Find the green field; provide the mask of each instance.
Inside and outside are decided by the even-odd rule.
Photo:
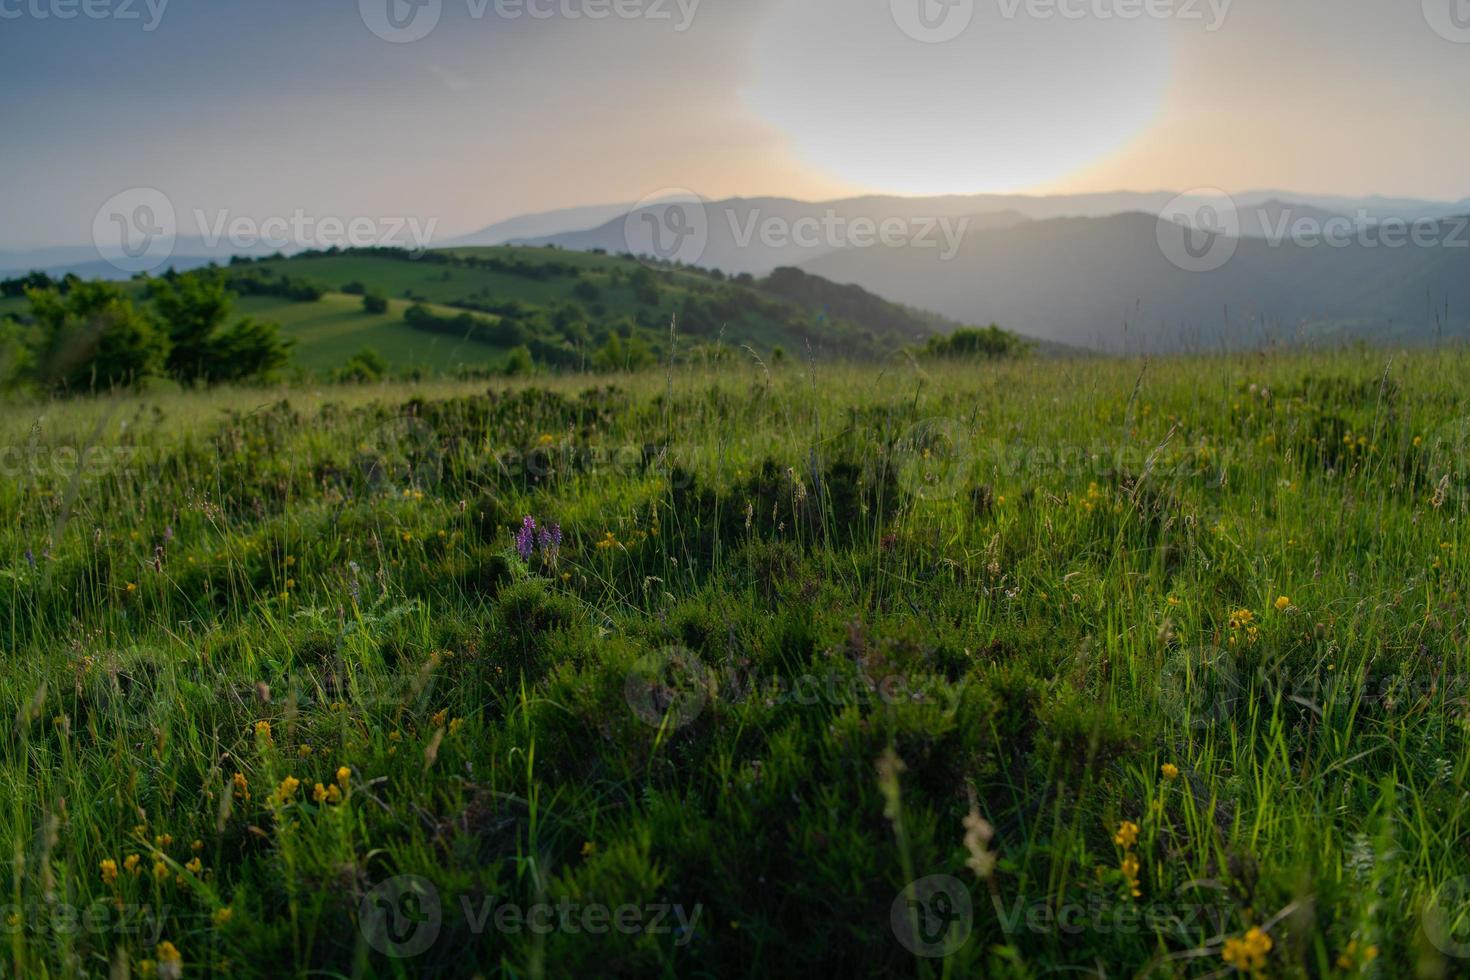
[[[0,676],[0,836],[11,850],[0,958],[11,975],[364,976],[1198,976],[1348,977],[1464,974],[1470,892],[1466,510],[1470,500],[1470,357],[1461,352],[1356,352],[1142,361],[1091,359],[960,365],[759,364],[488,384],[432,382],[147,394],[8,405],[0,425],[0,634],[8,667]],[[311,321],[290,322],[305,361],[387,333],[330,296]],[[561,537],[515,537],[527,517]]]

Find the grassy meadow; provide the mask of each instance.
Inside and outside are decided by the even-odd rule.
[[[873,366],[757,362],[620,375],[129,394],[5,406],[0,494],[0,839],[8,849],[0,973],[17,976],[993,976],[1462,976],[1470,963],[1470,895],[1466,503],[1470,503],[1470,355],[1350,350],[1150,361],[1094,359]]]

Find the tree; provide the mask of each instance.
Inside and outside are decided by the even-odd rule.
[[[388,371],[389,365],[372,347],[366,347],[355,354],[340,368],[334,374],[335,379],[342,382],[368,383],[380,380]]]
[[[505,364],[504,373],[508,376],[522,376],[532,374],[535,369],[534,359],[528,347],[522,345],[516,347],[510,351]]]
[[[194,275],[177,275],[151,281],[150,290],[156,312],[167,330],[171,346],[166,365],[169,373],[181,382],[192,383],[208,375],[211,357],[211,338],[225,323],[231,312],[232,298],[223,281],[214,276]]]
[[[233,382],[267,378],[286,365],[295,342],[281,336],[279,325],[272,323],[263,323],[247,317],[211,339],[208,350],[209,371],[207,377],[210,382]]]
[[[366,313],[376,315],[385,314],[390,306],[387,298],[379,289],[374,288],[365,292],[363,296],[363,307]]]
[[[167,362],[168,372],[183,384],[237,382],[269,374],[286,364],[292,342],[281,337],[279,325],[243,319],[226,329],[235,298],[221,276],[207,269],[181,275],[171,274],[149,284],[155,310],[168,331],[171,347]]]
[[[148,313],[138,309],[117,284],[98,281],[74,284],[65,296],[54,289],[28,291],[32,316],[40,332],[35,372],[38,381],[44,385],[80,390],[127,385],[164,370],[169,348],[168,336]]]

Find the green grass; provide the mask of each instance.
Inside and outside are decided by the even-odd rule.
[[[281,324],[283,335],[295,341],[292,356],[294,366],[326,376],[364,348],[373,348],[388,361],[395,373],[421,368],[447,373],[462,365],[497,365],[504,359],[505,351],[485,344],[415,330],[404,324],[403,313],[410,303],[400,300],[390,300],[387,314],[366,314],[361,297],[331,292],[315,303],[293,302],[272,297],[245,297],[236,303],[236,313]],[[436,307],[441,315],[452,315],[458,311]]]
[[[484,386],[452,382],[142,395],[6,406],[0,508],[0,780],[0,838],[11,846],[0,957],[14,976],[101,975],[179,950],[187,975],[834,976],[1223,976],[1252,927],[1266,976],[1462,974],[1446,883],[1470,874],[1467,726],[1467,354],[1351,352],[1159,361],[1056,361],[944,367],[750,366]],[[585,909],[680,907],[685,931],[532,929],[497,908]],[[951,924],[949,957],[919,958],[903,945],[907,898]],[[564,529],[559,551],[522,560],[512,535],[527,514]],[[948,875],[971,915],[913,884]],[[66,908],[95,911],[94,928],[57,929]],[[370,925],[385,907],[404,913],[391,932],[392,948]],[[313,800],[342,768],[342,799]],[[149,928],[117,928],[118,903]]]

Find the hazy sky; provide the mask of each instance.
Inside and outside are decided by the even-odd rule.
[[[711,197],[768,194],[819,198],[861,193],[1282,188],[1317,193],[1384,194],[1454,199],[1470,196],[1470,4],[1457,0],[1206,0],[248,0],[0,0],[0,75],[8,96],[0,105],[0,246],[86,243],[99,204],[135,186],[160,188],[180,208],[261,217],[294,214],[438,219],[440,233],[464,232],[515,214],[572,205],[635,200],[669,187],[690,188]],[[920,3],[936,36],[964,27],[953,39],[926,44]],[[402,38],[394,23],[422,39],[390,44],[369,28]]]

